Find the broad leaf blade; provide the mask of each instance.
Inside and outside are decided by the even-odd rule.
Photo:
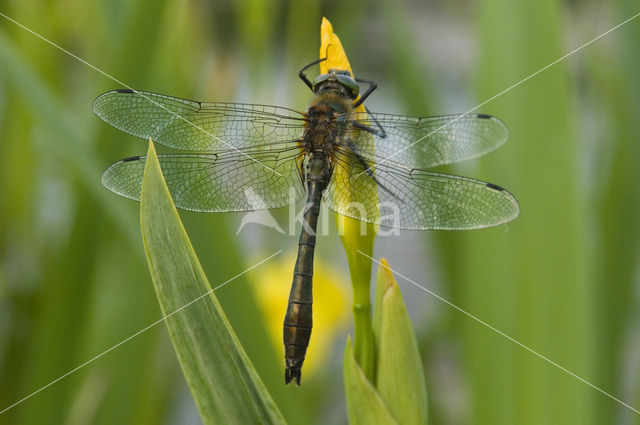
[[[284,420],[245,353],[213,293],[191,304],[194,300],[211,291],[209,284],[177,213],[164,180],[153,144],[150,142],[143,183],[141,199],[141,227],[149,266],[155,289],[163,314],[171,316],[165,320],[182,369],[202,418],[205,424],[235,423],[250,424],[283,424]]]
[[[399,425],[394,419],[380,396],[367,377],[355,358],[350,339],[347,339],[343,361],[346,399],[349,422],[350,425],[366,425],[370,424],[385,425]]]
[[[380,395],[391,412],[398,422],[404,424],[426,425],[428,421],[427,400],[427,394],[422,363],[414,331],[407,311],[397,284],[384,257],[378,269],[378,274],[374,320],[377,343],[377,363],[376,387]]]

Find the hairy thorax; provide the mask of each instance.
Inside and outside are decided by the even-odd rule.
[[[352,111],[352,101],[341,94],[332,91],[320,94],[314,100],[307,112],[307,127],[303,139],[303,148],[307,154],[320,155],[327,159],[331,158],[333,152],[334,146],[338,143],[338,139],[345,130],[348,122],[347,114]]]

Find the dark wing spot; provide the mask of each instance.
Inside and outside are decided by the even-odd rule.
[[[130,89],[117,89],[116,92],[123,93],[134,93],[134,91]]]
[[[131,157],[125,158],[120,161],[123,162],[128,162],[140,160],[141,156],[133,156]]]
[[[505,189],[497,185],[490,183],[486,183],[486,186],[492,189],[499,191],[504,191]]]
[[[487,114],[476,114],[477,118],[486,119],[491,119],[492,117],[491,115]]]

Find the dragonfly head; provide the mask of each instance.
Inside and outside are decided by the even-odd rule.
[[[350,75],[349,71],[343,70],[329,70],[329,72],[318,76],[312,81],[312,89],[315,94],[319,95],[330,92],[336,92],[354,100],[356,99],[359,93],[359,87],[354,78]]]

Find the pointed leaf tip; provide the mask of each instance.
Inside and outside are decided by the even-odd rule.
[[[393,273],[386,259],[384,257],[380,259],[381,266],[380,264],[379,269],[379,277],[378,284],[383,286],[381,289],[385,291],[395,285],[397,285],[394,278]]]
[[[156,293],[172,343],[195,402],[205,425],[217,423],[267,424],[285,424],[283,418],[239,342],[212,290],[178,215],[163,176],[153,143],[150,139],[143,180],[141,198],[141,228],[150,271]]]
[[[382,259],[378,271],[378,286],[376,290],[376,303],[374,313],[374,327],[378,351],[377,350],[376,385],[378,391],[396,420],[403,424],[427,424],[427,396],[422,363],[414,330],[400,291],[386,260]]]

